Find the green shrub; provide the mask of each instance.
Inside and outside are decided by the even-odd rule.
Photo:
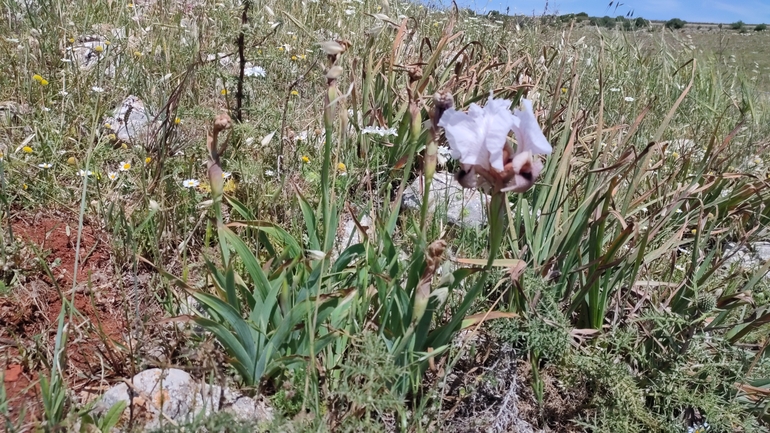
[[[665,27],[671,29],[679,29],[683,28],[686,24],[686,21],[684,21],[678,18],[668,20],[665,24]]]
[[[730,25],[733,30],[740,30],[744,28],[745,25],[742,20],[741,22],[740,20],[738,21],[730,24]]]
[[[754,28],[754,31],[763,31],[767,29],[767,25],[763,23],[758,25]]]

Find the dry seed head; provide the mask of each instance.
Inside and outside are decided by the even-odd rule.
[[[365,35],[368,37],[375,38],[381,33],[384,27],[382,26],[377,26],[372,28],[365,31]]]
[[[320,44],[321,48],[327,55],[334,56],[338,55],[342,53],[346,50],[346,47],[336,41],[325,41]]]
[[[339,78],[342,74],[343,72],[343,68],[339,66],[335,65],[328,69],[326,73],[326,78],[329,80],[335,80]]]

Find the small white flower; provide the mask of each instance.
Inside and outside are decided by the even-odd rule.
[[[4,38],[6,42],[13,43],[19,44],[18,43],[20,42],[19,39],[15,38]]]
[[[131,164],[130,162],[122,161],[121,160],[119,167],[119,171],[126,171],[130,170],[132,165]]]
[[[198,186],[199,186],[200,182],[198,180],[192,179],[185,179],[182,184],[184,188],[194,188]]]
[[[265,170],[264,173],[265,176],[268,177],[273,177],[275,176],[275,172],[271,170]]]
[[[345,9],[345,14],[351,16],[349,15],[353,15],[355,14],[355,10],[353,9],[347,9],[346,11]]]
[[[52,164],[48,163],[42,163],[38,164],[38,167],[44,169],[48,169],[52,167]]]
[[[97,86],[93,86],[92,89],[93,92],[98,93],[102,93],[104,92],[104,88]]]
[[[78,176],[83,177],[87,177],[92,175],[93,173],[93,172],[89,170],[87,172],[81,169],[79,170],[78,171]]]
[[[389,135],[398,136],[396,128],[383,128],[376,126],[369,126],[362,129],[361,133],[365,135],[368,134],[373,134],[377,135],[381,137]]]
[[[72,61],[72,60],[67,58],[63,58],[59,60],[62,62],[67,63],[71,63]]]
[[[222,172],[222,177],[225,179],[230,178],[232,175],[232,173],[230,172]]]
[[[114,181],[115,180],[118,178],[118,172],[108,172],[108,177],[109,179]]]
[[[68,95],[70,94],[65,90],[61,90],[58,94],[63,97],[67,96]]]
[[[259,66],[249,66],[251,67],[246,67],[244,70],[244,75],[248,77],[265,77],[266,73],[265,69]]]
[[[612,92],[618,92],[621,90],[618,88],[610,88],[609,90]]]
[[[678,209],[674,212],[679,213],[683,213],[682,209]]]
[[[45,112],[49,112],[52,110],[49,108],[44,106],[40,108],[43,109],[41,110]]]
[[[635,99],[633,97],[627,96],[623,99],[627,102],[633,102]]]

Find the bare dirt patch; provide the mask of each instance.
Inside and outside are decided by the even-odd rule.
[[[11,220],[15,239],[23,244],[28,261],[36,262],[39,266],[22,269],[16,283],[4,294],[0,295],[0,349],[3,355],[0,366],[4,371],[4,382],[12,416],[20,417],[23,411],[26,422],[40,419],[39,374],[49,372],[62,302],[73,302],[76,312],[70,320],[67,316],[68,330],[65,379],[69,388],[77,392],[85,387],[100,387],[112,375],[123,374],[129,353],[125,348],[131,318],[126,309],[129,304],[122,290],[111,261],[107,236],[96,225],[84,224],[80,245],[79,269],[76,276],[74,270],[78,237],[77,216],[55,211],[33,215],[25,213],[18,214]]]

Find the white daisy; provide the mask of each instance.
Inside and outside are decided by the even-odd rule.
[[[48,163],[41,163],[37,166],[43,169],[48,169],[52,167],[52,164]]]
[[[369,126],[362,129],[361,133],[365,135],[368,134],[373,134],[377,135],[381,137],[389,135],[398,136],[396,128],[383,128],[376,126]]]
[[[184,188],[194,188],[198,186],[199,186],[200,182],[198,180],[192,179],[185,179],[182,184]]]
[[[244,70],[244,75],[248,77],[265,77],[266,73],[265,69],[259,66],[249,66],[251,67],[246,67]]]

